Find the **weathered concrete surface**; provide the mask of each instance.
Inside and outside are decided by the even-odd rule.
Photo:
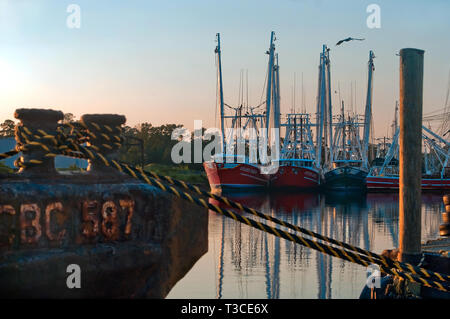
[[[0,179],[0,297],[14,298],[18,297],[39,298],[79,298],[110,297],[114,298],[145,297],[164,298],[173,286],[207,250],[207,211],[175,198],[152,187],[118,175],[103,178],[85,173],[59,175],[51,180],[29,180],[19,176]],[[67,289],[66,280],[69,275],[66,271],[69,264],[78,264],[81,269],[81,288]]]

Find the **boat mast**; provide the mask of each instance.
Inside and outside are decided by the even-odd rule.
[[[364,127],[363,154],[363,159],[364,163],[363,164],[366,169],[368,168],[368,152],[370,133],[372,114],[372,93],[373,87],[372,80],[374,68],[373,60],[374,56],[373,51],[369,51],[368,74],[368,82],[366,102],[365,113]]]
[[[433,148],[435,154],[442,167],[440,174],[443,179],[446,171],[445,170],[448,165],[449,160],[450,156],[450,143],[446,141],[446,140],[429,129],[422,125],[422,137],[429,145],[431,154],[431,148]],[[443,147],[438,145],[437,140],[445,146]],[[431,135],[431,138],[425,135],[425,132]],[[439,157],[443,155],[444,161]]]
[[[382,176],[387,165],[388,167],[395,156],[399,157],[398,156],[398,146],[399,132],[400,132],[399,128],[397,128],[392,139],[392,141],[388,151],[387,152],[385,156],[385,159],[379,173],[380,176]]]
[[[274,42],[274,35],[276,34],[272,30],[271,35],[270,46],[268,51],[265,53],[269,54],[268,73],[267,83],[266,100],[266,129],[268,134],[270,117],[271,107],[271,103],[273,92],[272,81],[274,65],[274,49],[275,51]]]
[[[333,161],[333,151],[332,146],[333,142],[332,131],[332,108],[331,89],[331,85],[330,64],[330,60],[329,53],[330,49],[326,47],[326,56],[327,78],[327,87],[328,93],[327,98],[328,96],[327,104],[328,108],[327,112],[328,118],[328,122],[329,152],[330,157],[328,162],[332,163]]]
[[[394,125],[392,135],[394,136],[398,126],[398,101],[396,101],[395,112],[394,121]]]
[[[221,58],[220,37],[220,33],[216,34],[217,41],[217,45],[215,50],[216,56],[217,54],[218,68],[217,70],[218,74],[219,98],[220,105],[221,123],[222,145],[224,151],[225,149],[225,137],[224,116],[224,107],[223,88],[222,75]]]
[[[320,55],[319,78],[319,84],[317,104],[317,133],[316,140],[317,149],[316,166],[321,168],[322,146],[323,142],[322,140],[324,128],[325,103],[325,93],[326,89],[325,82],[325,57],[326,45],[323,45],[323,50]]]
[[[347,156],[346,155],[346,145],[345,122],[345,114],[344,105],[344,101],[342,101],[342,110],[341,108],[342,116],[342,159],[345,160]]]
[[[321,135],[320,114],[320,97],[321,87],[322,79],[321,81],[322,73],[322,54],[320,57],[320,61],[318,69],[318,82],[317,86],[316,107],[316,122],[315,126],[316,132],[316,136],[315,134],[316,141],[315,145],[316,149],[316,167],[320,169],[320,160],[318,159],[319,155],[319,146],[321,139],[321,137],[319,140],[319,135]]]
[[[279,128],[280,126],[280,92],[279,73],[278,54],[275,54],[275,61],[273,78],[274,80],[274,86],[273,84],[274,90],[274,104],[273,109],[274,117],[273,115],[274,121],[274,128]]]
[[[303,115],[304,117],[303,113],[300,118],[300,148],[301,152],[300,157],[302,160],[304,157],[303,150],[304,152],[303,139]]]

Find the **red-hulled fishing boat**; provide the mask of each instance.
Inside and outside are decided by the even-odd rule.
[[[318,187],[320,183],[320,174],[315,165],[315,152],[311,130],[311,125],[308,114],[300,113],[289,113],[286,122],[280,126],[286,126],[286,133],[281,151],[281,159],[278,161],[279,165],[278,171],[271,176],[271,187],[276,189],[281,188],[306,189]]]
[[[215,161],[208,161],[203,164],[211,189],[215,191],[234,190],[249,190],[262,189],[268,186],[269,179],[267,175],[261,173],[259,167],[255,164],[243,162],[240,163],[235,161],[231,163],[227,162],[225,158],[223,163]]]
[[[450,169],[449,165],[450,153],[447,149],[450,149],[450,144],[440,136],[424,126],[422,126],[422,137],[424,149],[424,172],[422,176],[421,186],[422,190],[435,190],[437,191],[450,189]],[[399,188],[399,173],[398,151],[399,128],[398,127],[393,137],[393,141],[387,153],[382,165],[373,165],[366,179],[366,186],[369,191],[397,191]]]
[[[248,103],[248,96],[246,104],[243,98],[244,87],[241,87],[240,94],[240,104],[236,107],[232,107],[224,102],[222,78],[220,38],[220,34],[217,34],[217,46],[215,51],[217,60],[218,90],[219,95],[222,143],[225,154],[220,154],[215,156],[209,161],[205,161],[203,164],[211,189],[220,191],[227,190],[252,191],[266,188],[269,183],[269,175],[261,172],[260,167],[256,161],[251,160],[246,156],[239,153],[236,156],[235,151],[240,149],[239,144],[244,140],[244,149],[248,148],[252,159],[256,159],[258,150],[253,146],[257,145],[258,137],[258,129],[267,130],[268,123],[274,123],[273,126],[276,127],[277,120],[276,115],[279,114],[278,73],[277,74],[278,66],[275,62],[275,35],[272,31],[271,36],[269,52],[269,58],[268,77],[273,80],[268,81],[266,101],[255,107],[250,107]],[[258,109],[265,103],[267,108],[264,112],[256,113],[253,111]],[[226,115],[224,110],[225,106],[229,109],[234,111],[234,115]],[[246,134],[249,135],[249,139],[253,143],[246,143],[244,138]],[[226,131],[226,120],[232,120]],[[241,86],[244,83],[241,72]],[[256,134],[245,133],[251,131]]]
[[[374,191],[378,190],[380,191],[399,190],[399,176],[368,176],[366,179],[366,184],[368,189]],[[421,184],[422,190],[446,190],[450,189],[450,178],[432,178],[434,177],[427,178],[424,176]]]
[[[318,187],[320,182],[320,175],[318,171],[313,166],[312,161],[300,160],[280,160],[280,166],[277,172],[271,176],[271,187],[276,188],[313,188]]]

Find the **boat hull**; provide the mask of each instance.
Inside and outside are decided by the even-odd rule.
[[[227,163],[218,163],[210,161],[203,164],[210,186],[213,191],[235,190],[240,191],[246,190],[251,191],[267,188],[269,180],[267,175],[261,174],[259,168],[253,165],[245,163],[237,163],[233,164]]]
[[[368,172],[356,167],[345,166],[336,168],[326,173],[325,174],[325,181],[324,186],[327,190],[350,191],[365,190],[366,186],[366,179],[367,173]]]
[[[320,178],[319,173],[314,170],[304,167],[299,167],[288,165],[284,165],[279,167],[278,171],[271,177],[271,188],[303,188],[301,189],[315,188],[319,186]]]
[[[399,188],[399,177],[379,176],[368,176],[366,180],[367,189],[370,191],[397,191]],[[422,190],[446,190],[450,189],[450,179],[432,179],[422,178],[422,182],[421,186]]]

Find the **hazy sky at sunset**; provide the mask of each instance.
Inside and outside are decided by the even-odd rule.
[[[240,0],[129,1],[119,0],[0,0],[0,121],[11,117],[17,107],[35,107],[52,108],[75,114],[77,118],[84,113],[120,113],[126,115],[129,126],[146,121],[156,125],[167,123],[180,123],[192,129],[194,119],[202,119],[204,127],[215,126],[214,113],[216,100],[215,33],[221,32],[225,99],[227,104],[237,104],[240,69],[249,69],[250,104],[259,104],[266,72],[270,31],[276,31],[276,49],[279,54],[281,85],[282,111],[287,111],[291,106],[291,93],[293,74],[297,74],[297,101],[301,100],[301,75],[303,71],[307,110],[314,112],[317,87],[317,69],[322,43],[331,46],[332,78],[333,91],[337,89],[340,82],[341,96],[349,102],[351,81],[356,81],[358,111],[363,111],[366,86],[368,51],[375,51],[374,102],[373,101],[376,136],[384,135],[393,118],[395,101],[398,97],[398,50],[405,47],[425,49],[424,113],[443,108],[448,85],[450,65],[450,2],[445,0],[371,0],[296,0]],[[66,26],[67,6],[73,2],[81,7],[81,29],[70,29]],[[371,2],[381,6],[381,29],[368,29],[366,8]],[[338,47],[334,45],[338,40],[349,36],[365,38],[362,42],[351,42]],[[336,113],[338,99],[335,93]]]

